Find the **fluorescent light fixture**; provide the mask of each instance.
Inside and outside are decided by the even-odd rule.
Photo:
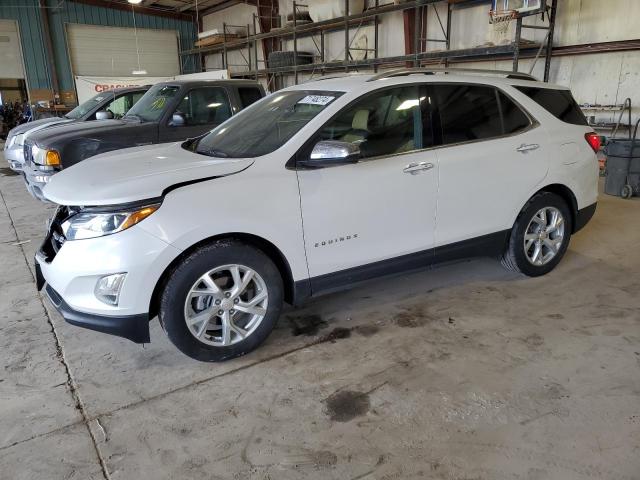
[[[147,71],[143,69],[139,70],[133,70],[132,73],[134,75],[147,75]]]
[[[209,108],[214,108],[218,107],[222,105],[221,103],[211,103],[206,106]]]
[[[419,106],[420,102],[424,100],[427,97],[420,97],[420,99],[411,99],[403,101],[396,109],[396,111],[400,111],[409,109],[414,107]]]
[[[141,3],[143,1],[141,0],[129,0],[127,1],[131,4],[136,4],[136,5]]]

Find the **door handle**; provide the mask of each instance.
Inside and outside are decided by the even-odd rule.
[[[523,144],[515,150],[521,153],[526,153],[530,151],[535,150],[539,148],[539,144]]]
[[[433,168],[434,164],[426,162],[422,162],[418,163],[411,163],[406,166],[403,170],[404,173],[408,173],[414,175]]]

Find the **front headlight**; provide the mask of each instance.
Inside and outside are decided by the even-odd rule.
[[[56,151],[38,147],[36,144],[32,148],[32,155],[34,163],[45,166],[60,166],[61,162],[59,153]]]
[[[13,137],[13,144],[17,146],[22,146],[24,143],[24,134],[18,134]]]
[[[119,232],[125,230],[142,221],[156,211],[160,207],[160,203],[139,207],[135,207],[130,209],[106,212],[94,211],[81,211],[67,219],[62,225],[62,229],[66,240],[74,240],[94,238]]]

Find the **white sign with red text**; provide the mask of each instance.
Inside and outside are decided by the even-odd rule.
[[[130,86],[151,85],[160,82],[172,80],[173,77],[106,77],[81,76],[76,76],[75,79],[78,104],[81,104],[97,94],[105,92],[115,88],[121,88]]]
[[[150,77],[146,76],[124,77],[106,77],[84,76],[75,76],[75,80],[78,105],[98,94],[116,88],[121,88],[130,86],[151,85],[161,82],[173,80],[212,80],[229,78],[228,70],[212,70],[204,72],[166,77]]]

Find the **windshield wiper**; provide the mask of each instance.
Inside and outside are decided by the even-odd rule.
[[[214,149],[210,149],[208,150],[196,150],[196,153],[202,154],[207,156],[223,158],[228,158],[229,156],[228,154],[222,151]]]
[[[144,120],[142,117],[136,114],[130,114],[126,113],[122,118],[124,120],[128,119],[133,119],[138,121],[142,123]]]

